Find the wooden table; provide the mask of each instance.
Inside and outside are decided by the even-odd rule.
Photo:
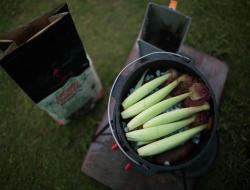
[[[126,190],[124,189],[142,190],[160,190],[162,189],[179,190],[183,189],[183,182],[181,178],[171,174],[158,174],[151,176],[144,176],[135,169],[133,168],[128,171],[124,172],[124,166],[129,162],[126,157],[122,154],[120,150],[112,151],[111,146],[114,142],[114,141],[109,128],[105,128],[108,124],[107,111],[106,111],[100,124],[97,129],[96,134],[101,134],[96,137],[91,144],[87,154],[82,165],[82,172],[103,184],[113,189]],[[181,53],[195,60],[197,68],[206,76],[214,91],[218,103],[219,103],[228,72],[228,66],[223,62],[213,57],[186,46],[182,46],[180,52]],[[139,52],[137,43],[136,42],[126,62],[128,63],[139,57]],[[195,184],[196,179],[187,179],[187,189],[192,189]]]

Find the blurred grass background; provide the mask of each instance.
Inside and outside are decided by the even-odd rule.
[[[136,38],[142,22],[148,0],[69,0],[68,3],[79,34],[88,52],[92,58],[105,88],[106,93],[105,97],[92,112],[64,127],[60,127],[45,113],[37,108],[32,102],[0,67],[0,189],[85,189],[105,189],[107,188],[86,176],[79,171],[92,137],[106,107],[108,94],[113,81],[124,63]],[[236,1],[226,0],[215,1],[205,0],[180,0],[178,10],[192,17],[192,23],[186,40],[186,44],[216,57],[228,63],[230,70],[220,108],[220,133],[221,141],[219,158],[211,170],[198,181],[197,189],[249,189],[250,185],[250,114],[250,78],[249,74],[250,68],[250,1],[240,0]],[[0,33],[24,23],[56,6],[63,0],[0,0]],[[168,4],[168,0],[155,0],[154,2]]]

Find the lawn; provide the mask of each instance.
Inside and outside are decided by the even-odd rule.
[[[49,189],[82,189],[86,190],[101,189],[107,189],[103,185],[84,175],[80,170],[83,159],[87,151],[92,137],[106,107],[108,94],[114,78],[122,67],[137,35],[141,25],[146,6],[148,1],[136,0],[70,0],[68,3],[79,34],[88,52],[93,60],[106,92],[105,97],[92,112],[66,126],[60,127],[45,113],[37,108],[33,103],[0,67],[0,189],[24,189]],[[250,97],[250,10],[250,1],[240,0],[236,1],[228,0],[213,1],[209,0],[180,0],[178,10],[192,17],[192,23],[185,43],[191,46],[225,61],[230,66],[230,71],[220,107],[220,152],[217,162],[206,175],[199,180],[197,189],[249,189],[250,185]],[[26,22],[45,11],[52,9],[63,0],[44,0],[40,1],[30,0],[0,0],[0,33]],[[157,2],[167,4],[167,0],[162,0]]]

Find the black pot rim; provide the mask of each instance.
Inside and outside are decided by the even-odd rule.
[[[117,76],[112,86],[110,93],[108,104],[108,120],[112,135],[119,148],[126,157],[135,164],[141,167],[141,160],[154,168],[147,172],[153,174],[153,173],[165,171],[165,172],[169,172],[182,169],[186,167],[187,165],[191,165],[203,155],[209,145],[210,143],[211,145],[212,138],[215,134],[217,129],[218,117],[218,110],[217,112],[218,107],[216,101],[215,96],[209,83],[207,80],[199,70],[191,63],[186,62],[190,62],[190,59],[186,57],[176,53],[168,52],[154,52],[141,57],[131,62],[124,67]],[[110,111],[111,97],[115,86],[117,81],[123,72],[129,67],[138,61],[148,56],[152,55],[153,54],[164,54],[168,56],[170,55],[175,56],[181,59],[187,63],[186,64],[182,63],[179,63],[187,67],[197,74],[207,86],[208,87],[211,94],[213,105],[214,111],[213,109],[214,115],[213,128],[211,132],[211,134],[207,142],[199,153],[190,160],[189,160],[184,163],[177,165],[167,166],[155,164],[141,157],[136,153],[137,156],[134,158],[128,154],[119,141],[112,127],[114,122],[111,118]],[[136,70],[132,72],[136,72]],[[167,61],[167,59],[164,60]]]

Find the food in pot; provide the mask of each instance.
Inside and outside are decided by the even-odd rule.
[[[190,140],[188,141],[182,145],[181,145],[174,149],[167,151],[164,152],[160,154],[153,157],[153,162],[157,163],[158,164],[165,165],[169,165],[177,162],[182,160],[186,158],[186,156],[190,154],[194,149],[195,148],[195,144],[191,141],[193,140]]]
[[[152,119],[143,124],[143,128],[145,128],[157,126],[180,120],[181,119],[185,118],[194,114],[203,111],[211,109],[208,103],[206,103],[200,106],[184,108],[180,109],[165,113],[155,117]]]
[[[140,156],[150,156],[158,154],[168,150],[170,150],[184,143],[188,140],[190,139],[196,134],[209,127],[209,125],[208,124],[205,124],[186,130],[182,132],[176,134],[165,138],[154,142],[144,146],[140,147],[137,151]]]
[[[209,103],[210,97],[209,91],[205,84],[196,77],[186,74],[181,74],[177,71],[173,69],[169,69],[166,73],[160,73],[158,69],[155,76],[147,70],[144,73],[133,89],[133,91],[122,103],[124,110],[120,113],[126,124],[125,130],[127,139],[133,144],[139,155],[144,157],[153,156],[153,161],[160,164],[169,163],[173,163],[183,158],[193,150],[195,144],[199,142],[200,137],[199,135],[202,131],[211,127],[211,122],[209,122],[210,115],[209,112],[210,107]],[[187,147],[192,143],[192,148]],[[194,138],[197,142],[193,144]],[[185,145],[187,150],[185,150]]]
[[[126,133],[126,136],[129,141],[146,141],[155,140],[168,135],[190,124],[194,121],[195,121],[195,116],[179,121],[167,124],[161,125],[154,127],[136,130]]]
[[[152,119],[156,118],[154,117],[156,116],[163,112],[167,109],[181,101],[188,97],[190,94],[191,93],[187,93],[167,99],[160,102],[150,107],[133,118],[127,125],[128,129],[131,130],[132,130],[142,125],[143,125]]]
[[[146,96],[156,88],[159,86],[169,78],[172,74],[172,72],[168,72],[168,73],[162,76],[158,77],[154,79],[149,82],[146,83],[136,90],[125,99],[122,103],[123,108],[126,109]]]
[[[150,107],[164,99],[179,83],[179,82],[180,81],[176,80],[174,81],[163,88],[143,99],[131,106],[127,109],[122,112],[121,114],[123,119],[129,118],[134,116],[140,113]]]

